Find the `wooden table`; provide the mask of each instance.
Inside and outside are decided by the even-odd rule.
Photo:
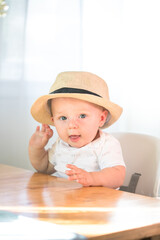
[[[4,210],[11,211],[15,213],[19,213],[25,216],[54,223],[59,225],[66,226],[71,231],[82,235],[90,239],[104,240],[105,239],[121,239],[125,240],[134,239],[139,239],[160,235],[160,200],[144,196],[129,193],[102,187],[83,187],[76,182],[64,179],[38,173],[34,173],[30,171],[5,165],[0,164],[0,210]],[[160,239],[158,236],[156,239]]]

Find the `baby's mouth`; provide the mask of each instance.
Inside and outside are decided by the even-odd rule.
[[[70,135],[69,138],[72,142],[76,142],[80,139],[80,135]]]

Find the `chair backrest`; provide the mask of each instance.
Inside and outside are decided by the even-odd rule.
[[[160,197],[160,139],[157,138],[152,136],[142,134],[132,133],[119,132],[115,133],[111,134],[118,139],[121,145],[124,159],[126,166],[126,175],[124,183],[125,187],[129,184],[132,174],[136,173],[140,173],[141,175],[138,182],[135,193],[153,197]]]

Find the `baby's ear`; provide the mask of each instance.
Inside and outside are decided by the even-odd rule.
[[[51,117],[51,120],[54,124],[54,119],[55,118]]]
[[[102,127],[106,121],[106,119],[108,115],[108,111],[107,110],[103,110],[101,114],[101,117],[99,127]]]

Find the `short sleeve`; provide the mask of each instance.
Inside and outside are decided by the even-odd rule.
[[[104,137],[104,140],[102,149],[101,153],[99,157],[99,165],[100,169],[106,168],[109,167],[113,167],[119,165],[125,166],[124,159],[123,161],[123,156],[121,146],[118,140],[112,136],[108,134]]]

